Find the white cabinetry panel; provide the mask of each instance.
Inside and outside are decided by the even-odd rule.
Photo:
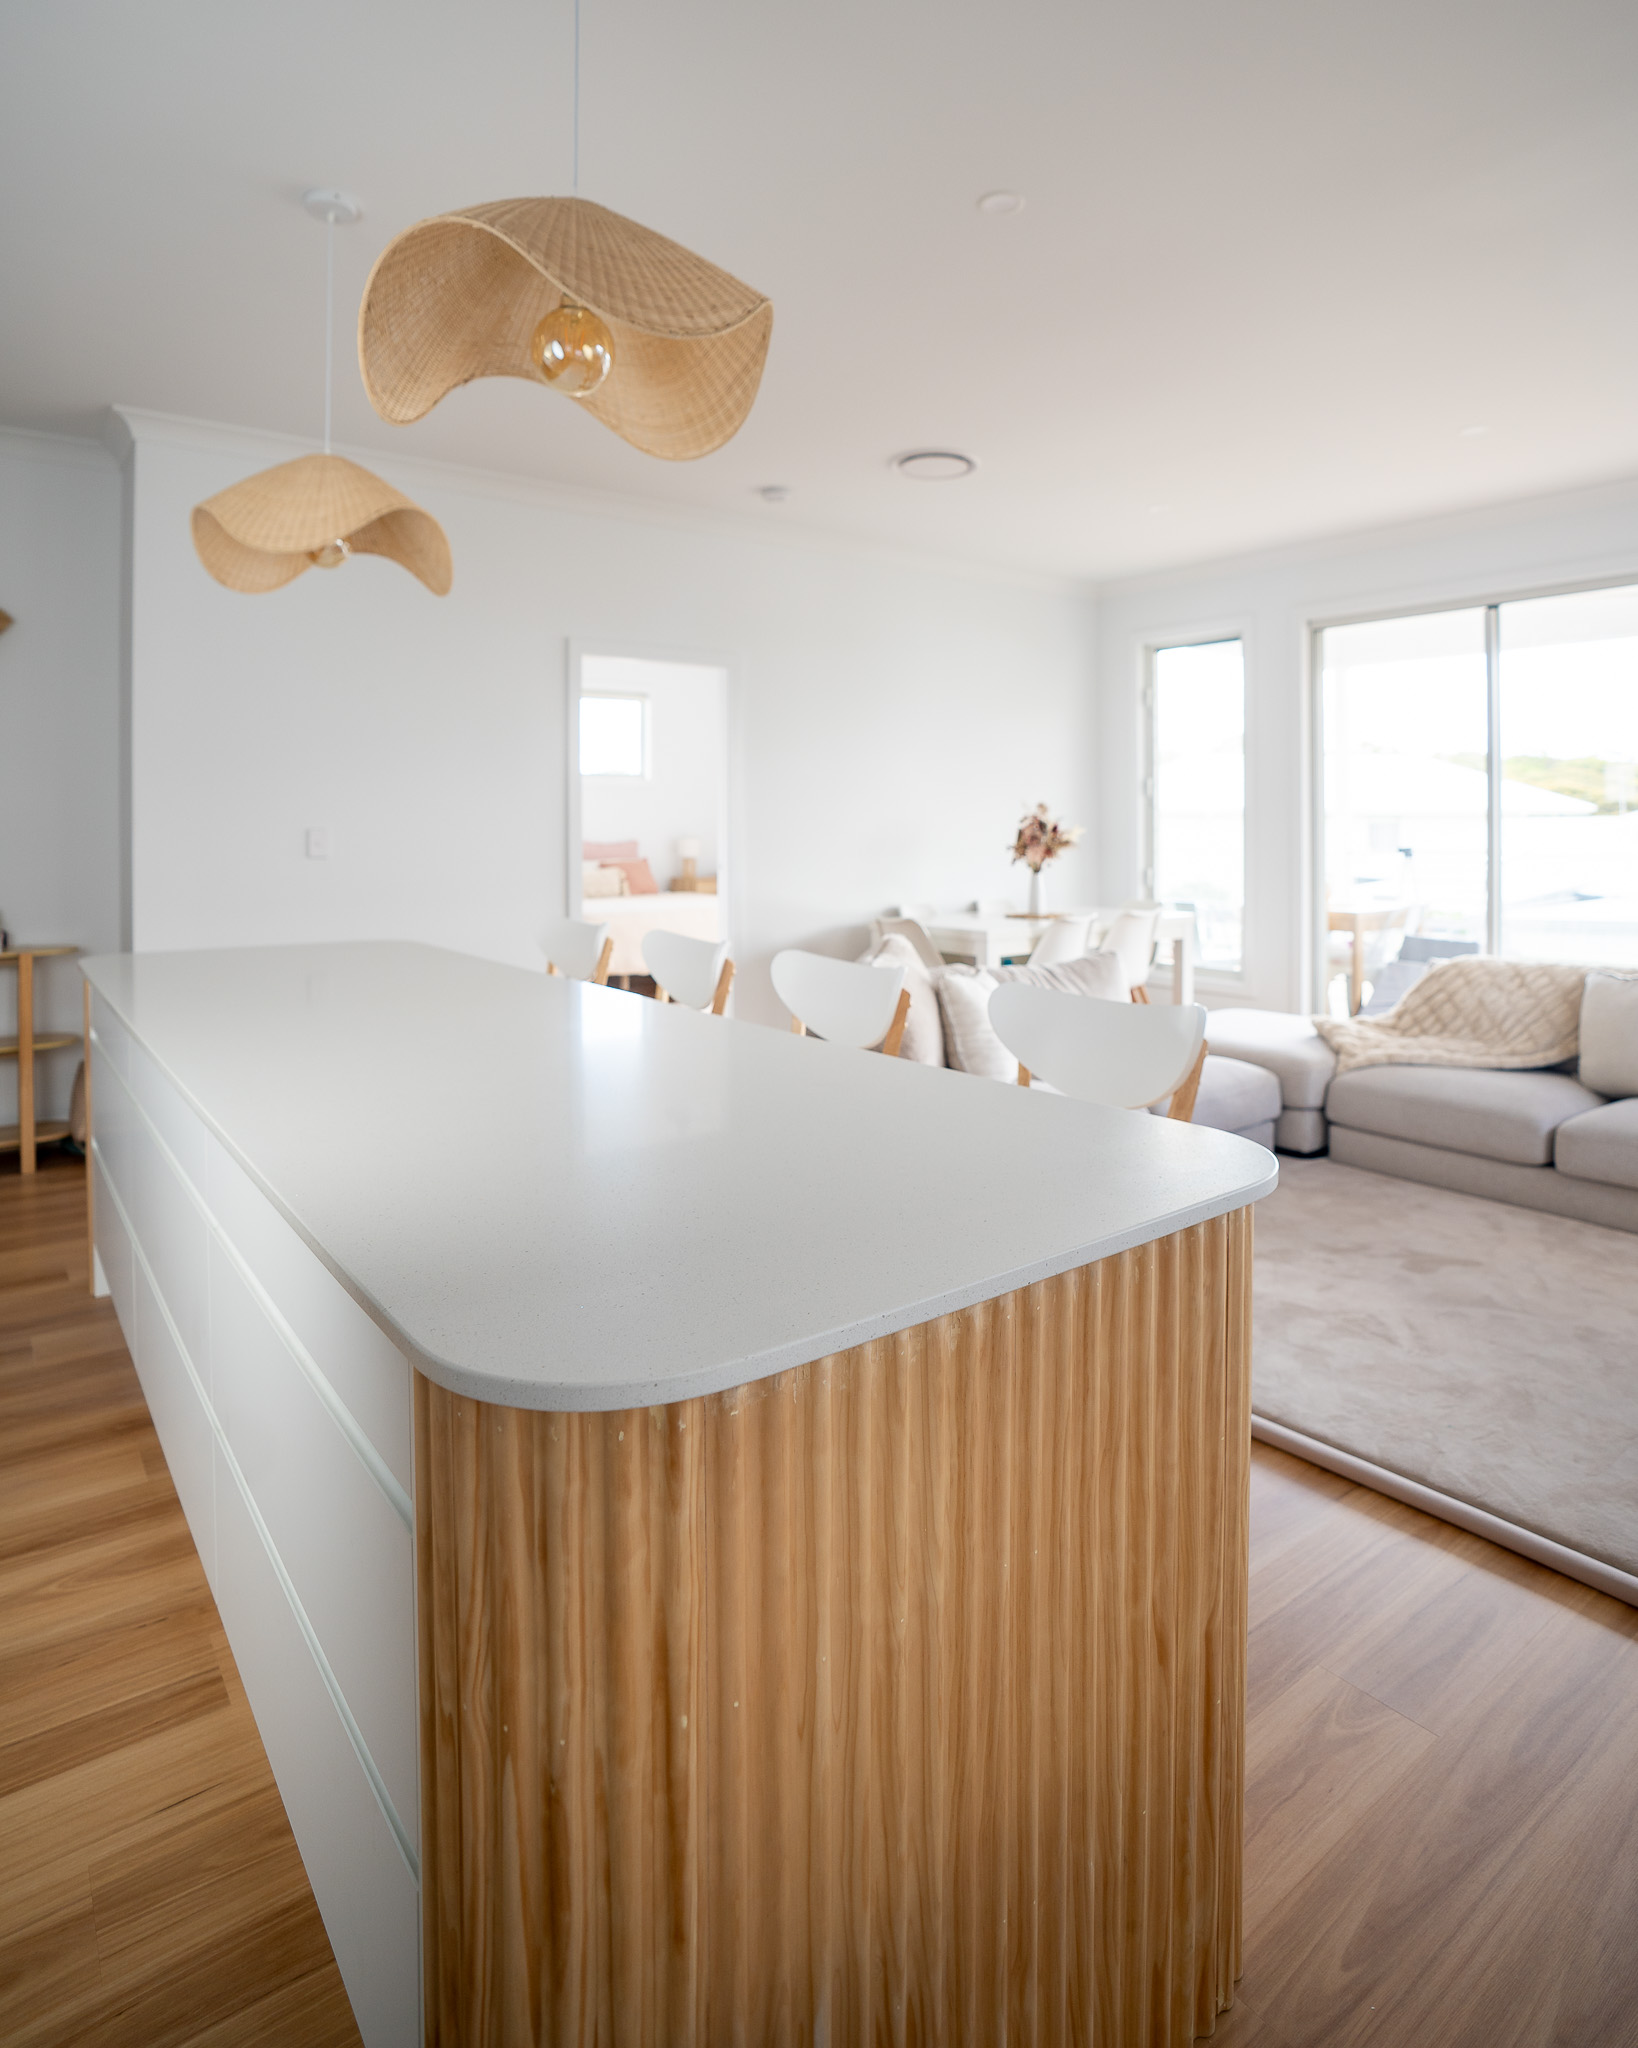
[[[355,2012],[368,2048],[412,2048],[419,2040],[418,1776],[410,1369],[406,1360],[305,1246],[147,1054],[97,999],[93,1051],[96,1245],[175,1486],[211,1585]]]
[[[413,1537],[331,1417],[219,1244],[211,1248],[210,1279],[215,1405],[222,1428],[411,1842],[419,1838]]]
[[[207,1199],[226,1233],[407,1495],[413,1491],[412,1402],[410,1371],[404,1355],[346,1291],[220,1143],[209,1135]]]
[[[174,1483],[212,1589],[217,1584],[214,1482],[214,1434],[207,1411],[197,1394],[140,1259],[134,1268],[135,1342],[131,1348],[147,1403]]]
[[[93,1202],[96,1249],[127,1347],[135,1358],[136,1338],[134,1282],[134,1257],[128,1234],[120,1217],[103,1163],[94,1156],[89,1169],[96,1175]]]
[[[218,1606],[366,2047],[419,2048],[419,1896],[303,1639],[227,1463],[218,1450],[220,1514]]]

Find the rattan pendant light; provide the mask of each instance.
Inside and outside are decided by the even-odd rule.
[[[300,457],[247,478],[194,507],[191,517],[193,540],[202,564],[217,581],[239,592],[258,593],[280,588],[312,567],[336,568],[355,554],[382,555],[406,568],[437,596],[451,589],[452,565],[448,541],[436,519],[363,467],[332,453],[333,228],[360,218],[357,202],[338,192],[317,191],[306,194],[307,209],[326,223],[326,349],[324,453]]]
[[[508,376],[555,385],[637,449],[665,460],[696,459],[726,444],[747,418],[758,391],[772,327],[772,305],[763,295],[666,237],[578,196],[579,14],[575,0],[573,196],[494,201],[425,219],[390,242],[371,272],[359,314],[359,353],[365,389],[381,418],[400,424],[421,419],[448,391],[480,377]]]

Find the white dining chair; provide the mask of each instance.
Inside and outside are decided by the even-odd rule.
[[[656,984],[656,998],[699,1010],[709,1009],[714,1016],[723,1015],[735,972],[734,962],[728,956],[728,942],[714,942],[664,930],[650,931],[642,941],[643,960]]]
[[[901,907],[899,914],[877,918],[872,922],[872,938],[877,941],[884,936],[896,934],[906,938],[924,964],[934,971],[942,970],[946,963],[943,957],[934,945],[922,920],[910,914]]]
[[[551,919],[540,933],[539,943],[547,961],[547,973],[606,986],[614,939],[607,935],[607,926],[566,918]]]
[[[1003,983],[992,992],[988,1006],[991,1025],[1007,1050],[1018,1060],[1021,1086],[1037,1077],[1066,1095],[1115,1107],[1140,1109],[1170,1097],[1169,1117],[1188,1122],[1192,1117],[1206,1051],[1204,1007],[1197,1005],[1142,1006],[1075,995],[1027,984]]]
[[[1032,967],[1054,966],[1084,957],[1089,949],[1090,917],[1061,916],[1054,919],[1029,955],[1028,964]]]
[[[1155,951],[1156,934],[1161,912],[1157,906],[1123,911],[1114,918],[1102,938],[1102,947],[1115,952],[1120,959],[1123,976],[1131,992],[1133,1001],[1142,1004],[1149,1002],[1146,984]]]
[[[773,956],[771,975],[776,992],[791,1014],[791,1030],[799,1036],[809,1031],[830,1042],[864,1049],[876,1047],[890,1056],[898,1056],[910,1004],[902,968],[850,962],[789,948]]]

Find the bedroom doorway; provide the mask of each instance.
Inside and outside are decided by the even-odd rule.
[[[627,987],[649,986],[641,942],[656,928],[715,941],[728,937],[728,678],[726,668],[706,663],[575,650],[571,658],[569,739],[570,781],[567,909],[571,916],[606,926],[614,944],[609,977]]]

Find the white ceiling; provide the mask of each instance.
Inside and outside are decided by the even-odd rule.
[[[1093,0],[827,0],[582,0],[582,192],[688,244],[769,294],[777,320],[760,402],[735,442],[705,461],[672,467],[637,454],[554,393],[492,380],[451,395],[418,427],[389,429],[371,414],[349,357],[353,307],[380,246],[414,219],[461,203],[568,188],[572,0],[282,0],[274,7],[205,0],[0,1],[0,421],[92,433],[110,401],[297,433],[321,426],[322,234],[298,205],[314,183],[355,190],[367,219],[337,237],[342,339],[337,439],[1046,571],[1099,577],[1638,471],[1638,8],[1629,0]],[[916,485],[889,472],[889,457],[920,445],[964,449],[982,465],[965,483]],[[1021,215],[985,218],[974,202],[998,186],[1027,195]],[[770,482],[793,492],[779,508],[753,495]]]

